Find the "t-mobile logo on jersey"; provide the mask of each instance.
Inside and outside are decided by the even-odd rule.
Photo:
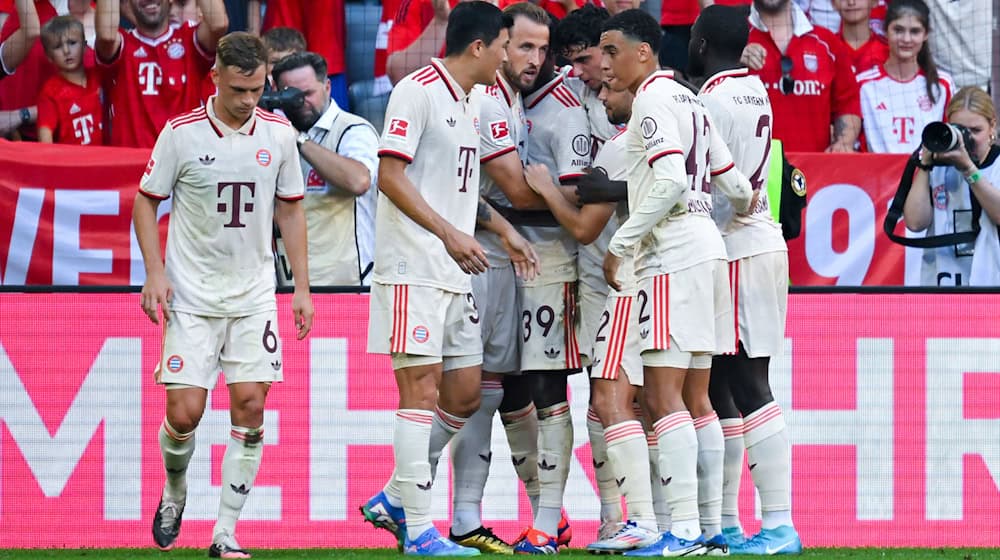
[[[899,117],[893,116],[892,121],[893,127],[892,131],[897,137],[898,142],[901,144],[907,144],[915,131],[914,129],[915,119],[914,117]]]
[[[139,70],[138,83],[143,86],[142,95],[159,95],[158,86],[162,84],[162,70],[156,62],[143,62],[139,64]]]
[[[217,211],[221,213],[225,213],[231,209],[231,219],[224,227],[242,228],[247,226],[240,221],[240,215],[242,187],[247,187],[251,198],[255,195],[255,183],[251,182],[219,182],[217,188],[220,199],[227,187],[232,187],[231,201],[231,205],[221,201],[217,205]],[[254,211],[254,202],[243,202],[241,211],[249,213]]]
[[[479,164],[475,159],[475,155],[477,150],[475,147],[459,146],[459,167],[456,174],[462,179],[462,185],[458,192],[467,192],[467,184],[473,172],[473,163]]]
[[[80,140],[81,145],[89,145],[91,142],[94,125],[93,116],[88,114],[73,119],[72,124],[74,132],[74,136]]]

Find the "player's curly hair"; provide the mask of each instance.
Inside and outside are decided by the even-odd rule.
[[[267,49],[260,38],[245,32],[234,32],[226,35],[219,40],[216,51],[218,63],[223,66],[236,67],[242,74],[250,76],[267,62]]]
[[[551,38],[552,50],[567,57],[571,51],[598,46],[603,25],[611,17],[606,9],[588,3],[565,16],[556,26]]]
[[[601,29],[602,33],[616,30],[620,32],[632,41],[644,42],[648,44],[653,54],[658,54],[661,42],[662,31],[656,19],[643,9],[630,9],[618,13],[606,21]]]

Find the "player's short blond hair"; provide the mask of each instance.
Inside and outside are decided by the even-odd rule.
[[[535,23],[546,26],[550,25],[551,19],[548,13],[541,7],[531,2],[525,1],[521,1],[507,6],[503,11],[513,19],[519,17],[523,17]]]
[[[260,38],[245,32],[233,32],[222,37],[219,41],[217,47],[217,65],[235,67],[242,73],[246,75],[252,74],[259,68],[265,65],[267,61],[267,49]]]
[[[78,33],[81,39],[85,39],[84,25],[72,16],[68,15],[54,17],[50,20],[42,27],[40,37],[43,48],[47,51],[58,47],[61,38],[74,31]]]

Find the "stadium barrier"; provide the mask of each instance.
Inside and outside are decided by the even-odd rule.
[[[1000,414],[995,403],[1000,391],[1000,338],[994,322],[1000,314],[1000,294],[794,293],[790,299],[785,355],[772,365],[774,392],[787,417],[793,449],[793,500],[796,523],[806,546],[1000,546]],[[141,313],[138,294],[101,288],[98,294],[0,291],[0,547],[151,547],[150,525],[164,480],[156,433],[163,416],[164,392],[153,383],[152,370],[159,357],[161,331]],[[356,508],[381,487],[392,469],[391,434],[397,395],[387,358],[366,354],[367,294],[315,294],[316,322],[308,340],[294,341],[289,294],[278,295],[285,381],[268,396],[264,461],[240,523],[240,542],[249,548],[394,546],[393,538],[362,523]],[[197,433],[198,447],[189,470],[189,494],[179,546],[203,547],[208,543],[217,505],[220,466],[228,434],[227,393],[219,383]],[[570,377],[575,456],[566,493],[566,508],[575,528],[574,546],[584,546],[597,530],[599,505],[585,426],[587,379],[578,375]],[[499,421],[494,424],[494,456],[482,517],[500,535],[513,539],[529,521],[529,508],[512,467]],[[434,518],[447,519],[449,468],[441,468],[434,489]],[[740,499],[746,529],[756,530],[754,492],[745,469]]]
[[[131,222],[131,211],[138,181],[147,163],[149,151],[123,148],[75,147],[0,142],[0,234],[0,285],[141,285],[145,274]],[[789,158],[806,173],[809,195],[802,236],[789,243],[790,275],[794,286],[916,285],[919,281],[919,249],[906,249],[891,242],[880,229],[902,172],[905,156],[893,155],[851,154],[799,154],[789,154]],[[169,200],[159,206],[161,226],[165,229],[170,207]]]

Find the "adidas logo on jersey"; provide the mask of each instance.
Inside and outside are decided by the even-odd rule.
[[[214,157],[208,154],[205,155],[199,158],[199,161],[204,165],[210,165],[214,163],[215,159]]]
[[[135,58],[144,58],[148,57],[148,54],[144,47],[140,46],[139,48],[134,51],[133,56]]]
[[[887,107],[885,103],[884,102],[880,102],[878,106],[877,104],[876,110],[884,111],[887,110]]]
[[[278,360],[271,362],[271,364],[270,364],[275,371],[277,371],[281,369],[282,364],[280,360]]]
[[[550,359],[555,359],[559,356],[560,352],[561,351],[555,348],[547,348],[549,349],[545,350],[545,355]]]
[[[73,103],[69,109],[69,113],[72,115],[76,114],[82,111],[82,109],[75,103]]]

